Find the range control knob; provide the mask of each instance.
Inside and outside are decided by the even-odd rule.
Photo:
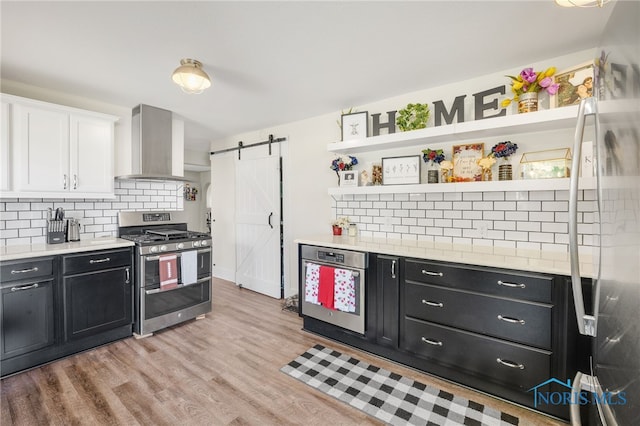
[[[200,245],[200,241],[194,241],[193,244],[194,247],[199,247]]]
[[[152,253],[154,253],[158,252],[158,248],[157,246],[154,246],[150,247],[149,251]]]
[[[184,247],[184,243],[178,243],[176,247],[178,248],[176,249],[183,249]]]
[[[167,246],[166,245],[162,245],[161,247],[160,245],[160,251],[165,251],[167,250]]]
[[[206,246],[208,245],[208,241],[206,240],[202,240],[201,242],[201,246]]]

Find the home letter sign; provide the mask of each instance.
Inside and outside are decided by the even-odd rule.
[[[451,124],[455,115],[457,114],[457,122],[464,122],[464,100],[466,97],[466,95],[461,95],[456,97],[454,101],[450,112],[447,112],[446,108],[442,100],[436,101],[434,103],[434,114],[435,126],[440,126],[442,123],[442,118],[444,118],[446,124]]]
[[[395,115],[397,110],[387,112],[388,119],[387,123],[380,124],[380,113],[375,114],[371,114],[372,118],[372,132],[373,136],[378,136],[380,133],[380,129],[387,128],[389,134],[395,133],[395,124],[396,120]]]

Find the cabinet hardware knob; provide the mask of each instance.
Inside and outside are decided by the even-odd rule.
[[[76,190],[78,186],[78,183],[77,174],[74,174],[73,179],[73,189]]]
[[[33,283],[35,284],[21,286],[17,287],[12,287],[11,290],[12,292],[24,290],[33,289],[40,287],[38,283]]]
[[[436,272],[428,271],[423,269],[421,272],[423,273],[421,274],[432,276],[438,276],[442,277],[444,274],[441,272]]]
[[[12,275],[19,274],[23,273],[34,272],[38,271],[38,267],[33,267],[31,268],[19,270],[12,270],[11,273]]]
[[[436,346],[443,346],[443,344],[441,341],[430,339],[424,338],[426,337],[421,337],[421,341],[428,344]]]
[[[130,283],[130,269],[128,268],[125,269],[126,274],[125,283],[128,284]]]
[[[526,288],[526,285],[524,284],[518,283],[504,282],[500,280],[496,282],[498,285],[513,288]]]
[[[443,308],[444,306],[444,304],[440,302],[435,302],[422,299],[422,303],[433,307]]]
[[[497,318],[502,321],[515,324],[525,325],[525,320],[508,317],[500,315],[498,315]]]
[[[396,264],[396,260],[392,260],[391,271],[392,278],[396,278],[396,274],[395,270]]]
[[[500,359],[502,358],[498,358],[497,357],[496,362],[500,364],[511,368],[515,368],[523,370],[525,369],[525,366],[522,364],[515,363],[511,361],[505,360]]]
[[[95,259],[97,260],[92,259],[88,262],[91,264],[100,263],[109,262],[110,260],[110,258],[108,256],[107,258],[99,259]]]
[[[63,174],[63,189],[67,190],[67,174]]]

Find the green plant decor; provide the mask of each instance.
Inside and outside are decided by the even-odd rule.
[[[430,112],[428,104],[413,104],[409,103],[406,108],[400,110],[396,119],[396,123],[401,131],[407,131],[425,128],[430,115]]]

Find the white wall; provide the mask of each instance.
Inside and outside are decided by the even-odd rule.
[[[327,144],[340,140],[340,132],[335,120],[340,119],[340,110],[333,113],[296,122],[283,124],[214,141],[211,146],[211,150],[233,147],[241,140],[246,144],[267,140],[269,134],[279,137],[287,137],[284,161],[284,207],[283,218],[285,226],[285,296],[297,293],[297,248],[294,240],[301,237],[330,232],[329,224],[336,211],[335,201],[327,194],[327,188],[337,185],[336,174],[328,168],[334,156],[326,150]],[[425,90],[401,95],[365,105],[342,105],[343,110],[354,106],[359,111],[382,114],[381,121],[386,121],[386,111],[401,109],[409,103],[430,103],[442,99],[448,108],[456,96],[465,94],[465,121],[473,121],[473,94],[488,89],[502,85],[508,85],[509,81],[505,75],[518,74],[523,67],[531,66],[539,70],[555,65],[560,71],[589,60],[595,55],[595,50],[588,50],[538,63],[520,64],[503,72],[454,83],[437,86],[438,82],[425,82]],[[228,201],[233,199],[234,181],[220,169],[233,170],[233,157],[229,156],[226,165],[221,158],[217,167],[219,171],[212,169],[212,185],[219,190],[214,191],[213,204],[224,203],[224,216],[218,211],[216,229],[223,228],[228,231],[233,225],[233,203]],[[213,232],[216,269],[220,271],[233,271],[235,266],[235,238],[232,232]],[[571,146],[566,133],[524,138],[518,142],[520,154],[513,160],[518,161],[522,152],[542,150],[554,146]],[[421,147],[365,153],[357,156],[363,169],[368,163],[386,156],[419,154],[426,147]],[[548,99],[542,97],[542,108],[549,108]],[[497,141],[486,140],[485,151]],[[433,113],[428,125],[433,127]],[[497,111],[487,111],[487,115],[494,115]],[[434,143],[429,148],[441,148]],[[508,114],[515,112],[509,107]],[[229,274],[225,279],[234,279]]]

